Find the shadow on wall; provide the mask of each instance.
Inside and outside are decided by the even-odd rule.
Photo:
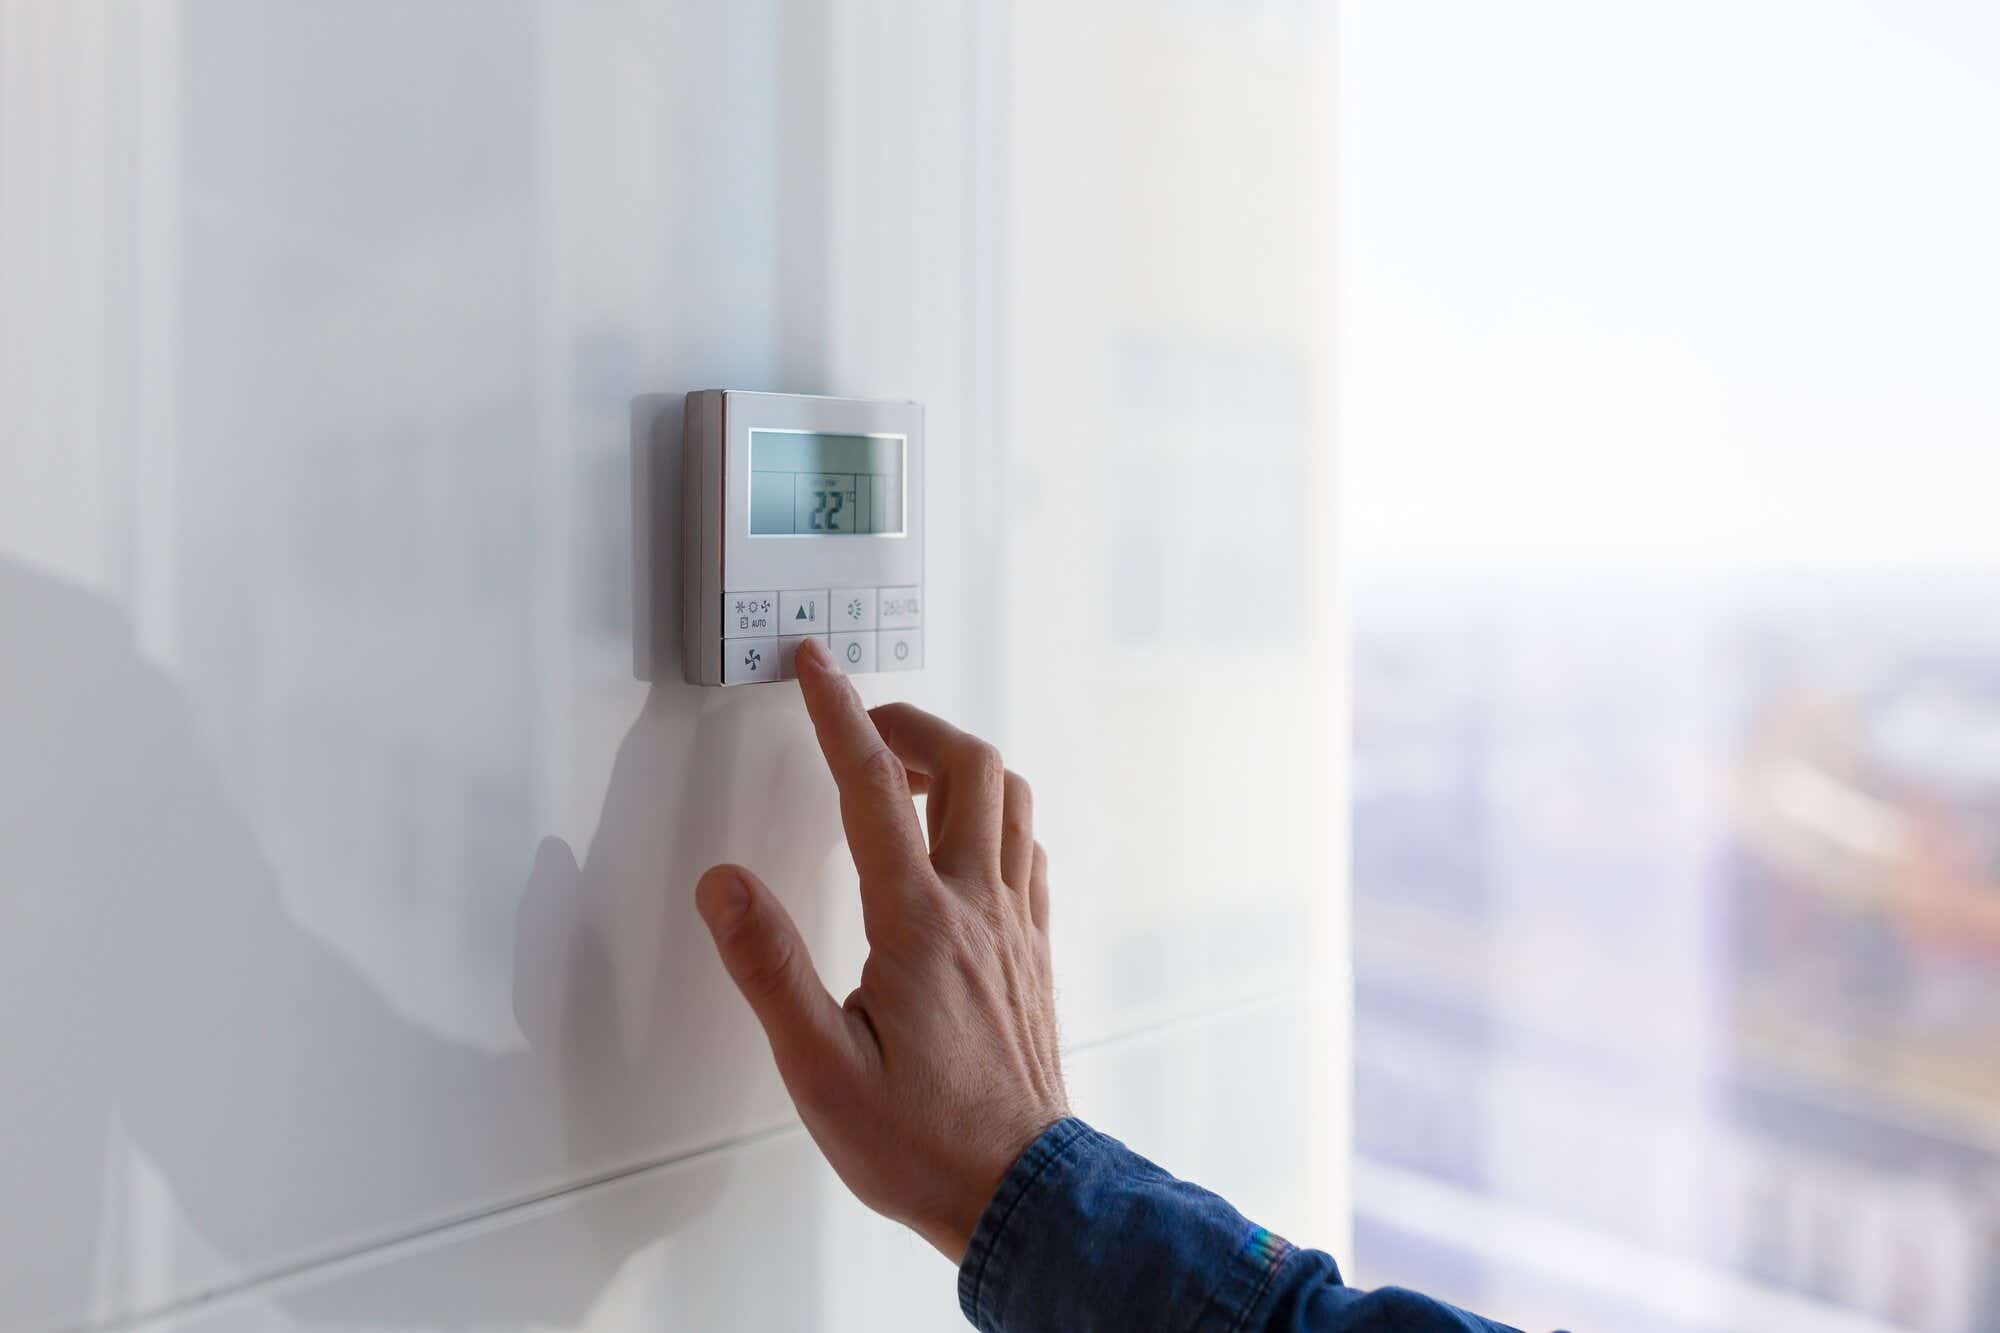
[[[297,786],[271,798],[290,814],[397,768],[416,728],[445,717],[430,745],[508,792],[480,833],[515,857],[542,830],[520,826],[540,776],[529,709],[571,704],[527,662],[486,693],[464,690],[463,651],[573,650],[574,589],[534,602],[531,554],[607,517],[549,477],[621,452],[613,418],[640,384],[825,386],[834,249],[833,26],[825,8],[795,0],[743,5],[443,6],[227,3],[176,13],[172,50],[150,50],[125,19],[106,19],[120,43],[176,74],[175,132],[139,138],[133,101],[105,159],[145,156],[176,230],[160,261],[178,302],[159,340],[176,407],[161,436],[176,482],[154,501],[174,534],[179,682],[140,657],[122,608],[93,592],[0,560],[0,873],[0,1329],[49,1329],[165,1308],[777,1124],[785,1111],[766,1053],[691,907],[694,877],[718,859],[754,861],[810,934],[841,846],[836,807],[793,695],[720,701],[663,670],[620,741],[596,831],[582,856],[548,838],[527,867],[391,885],[361,855],[329,868],[321,852],[415,843],[426,853],[465,832],[400,801],[325,801],[306,854],[229,792],[228,730],[254,734]],[[369,1327],[576,1324],[633,1248],[711,1209],[731,1165],[719,1158],[672,1190],[608,1190],[519,1234],[487,1232],[476,1262],[428,1250],[423,1279],[264,1288],[299,1321]],[[492,958],[516,893],[512,1001],[522,1041],[461,1044],[414,1020],[362,966],[395,912],[345,914],[346,937],[301,919],[287,894],[323,907],[345,875],[355,888],[459,904],[464,952]],[[282,734],[243,701],[272,680],[329,707]],[[48,226],[108,237],[94,263],[159,238],[54,211]],[[779,1298],[811,1299],[809,1235]],[[593,359],[585,333],[600,326],[614,352]],[[408,864],[478,866],[481,857],[439,855]],[[375,729],[331,762],[358,718]],[[134,323],[123,294],[109,298],[112,324]]]
[[[737,714],[698,710],[689,690],[655,688],[620,746],[601,821],[581,868],[561,839],[542,840],[518,908],[514,997],[526,1049],[496,1055],[445,1041],[403,1019],[354,967],[292,921],[249,824],[228,798],[180,691],[137,654],[122,615],[101,597],[0,561],[0,856],[11,887],[0,901],[0,954],[10,1002],[0,1014],[0,1055],[9,1074],[0,1155],[0,1238],[12,1273],[0,1290],[0,1327],[33,1329],[130,1308],[120,1270],[156,1267],[111,1181],[109,1144],[124,1140],[164,1178],[175,1209],[221,1261],[192,1284],[201,1292],[384,1239],[385,1223],[405,1234],[511,1200],[493,1194],[535,1176],[515,1200],[633,1167],[692,1102],[706,1124],[745,1095],[701,1014],[726,1001],[727,985],[685,891],[727,835]],[[497,1264],[490,1248],[456,1280],[447,1254],[421,1284],[348,1284],[283,1298],[296,1317],[380,1326],[453,1326],[481,1322],[575,1322],[637,1243],[672,1232],[709,1206],[726,1173],[707,1169],[676,1190],[620,1191],[602,1208],[564,1210],[535,1229],[532,1251]],[[837,825],[804,829],[785,873],[808,873],[839,845]],[[700,782],[687,780],[689,753],[716,759]],[[425,1102],[411,1106],[410,1073],[422,1070]],[[635,939],[634,920],[658,927]]]

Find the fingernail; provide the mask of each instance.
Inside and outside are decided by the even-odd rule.
[[[727,867],[716,867],[705,873],[698,883],[696,894],[698,910],[712,933],[720,933],[736,923],[749,908],[749,890],[741,876]]]
[[[826,670],[831,664],[830,654],[825,644],[816,636],[802,639],[796,651],[797,664],[802,666],[809,663],[814,669]]]

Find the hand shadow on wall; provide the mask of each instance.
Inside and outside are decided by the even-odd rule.
[[[734,850],[769,857],[775,883],[818,884],[840,838],[803,726],[776,715],[781,700],[704,712],[699,690],[656,687],[620,747],[600,824],[581,870],[560,840],[544,839],[518,911],[515,1006],[529,1049],[497,1054],[445,1040],[405,1018],[354,966],[292,918],[249,822],[231,801],[178,688],[137,654],[120,610],[96,595],[0,560],[0,860],[11,888],[0,900],[0,956],[11,1002],[0,1013],[0,1055],[8,1072],[0,1166],[0,1241],[15,1276],[0,1286],[0,1327],[36,1328],[153,1307],[190,1295],[182,1261],[192,1246],[174,1227],[150,1233],[108,1154],[116,1141],[131,1144],[213,1257],[191,1287],[207,1292],[624,1172],[744,1129],[745,1099],[769,1063],[691,908],[691,883],[702,867]],[[380,1267],[258,1295],[302,1322],[394,1327],[576,1322],[637,1246],[673,1232],[715,1204],[729,1168],[709,1158],[655,1189],[606,1185],[589,1206],[530,1210],[474,1247],[432,1242],[386,1253]],[[777,822],[732,808],[750,775],[786,774],[763,807],[801,812],[782,837],[743,824]]]

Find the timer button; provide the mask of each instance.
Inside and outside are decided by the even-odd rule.
[[[921,630],[911,629],[898,631],[884,630],[878,633],[876,669],[883,672],[920,669],[923,665],[923,634]]]
[[[725,639],[773,636],[776,632],[776,616],[779,609],[777,592],[771,591],[723,594],[723,635]]]
[[[878,627],[883,630],[914,628],[922,623],[922,600],[920,587],[899,587],[880,589]]]
[[[831,639],[831,649],[834,662],[841,670],[850,674],[867,673],[878,670],[877,655],[878,634],[872,630],[855,633],[835,633]]]
[[[784,635],[802,635],[823,633],[829,629],[827,590],[781,591],[779,596],[777,632]]]
[[[872,588],[834,589],[830,594],[831,628],[837,632],[844,631],[850,632],[875,629],[877,625],[878,592]]]
[[[722,644],[724,684],[736,684],[778,681],[781,677],[779,642],[775,637],[724,640]]]

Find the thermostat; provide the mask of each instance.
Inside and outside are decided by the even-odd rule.
[[[777,681],[793,675],[793,653],[806,637],[818,637],[838,664],[851,673],[917,670],[924,661],[924,538],[922,408],[920,404],[708,389],[687,395],[683,445],[683,664],[690,684],[731,685]]]

